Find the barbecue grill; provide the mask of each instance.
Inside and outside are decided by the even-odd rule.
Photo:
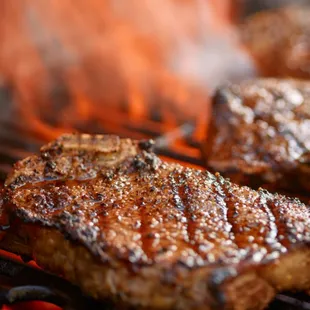
[[[84,296],[77,287],[60,278],[33,267],[26,263],[14,259],[9,255],[0,254],[0,304],[9,304],[32,300],[46,301],[58,305],[66,310],[99,309],[113,309],[113,305],[106,303],[102,304]],[[139,139],[151,139],[155,141],[155,152],[166,160],[179,162],[184,165],[203,169],[203,164],[200,157],[199,140],[199,134],[196,123],[192,121],[185,122],[167,131],[159,115],[151,115],[146,120],[141,119],[138,124],[135,120],[130,121],[130,114],[125,122],[121,116],[118,121],[114,120],[112,126],[108,122],[102,125],[101,130],[89,128],[81,128],[87,133],[107,133]],[[40,146],[48,141],[29,129],[15,118],[7,119],[0,122],[0,171],[2,181],[10,170],[13,163],[39,150]],[[303,294],[292,295],[286,294],[280,294],[270,306],[269,310],[285,310],[310,309],[310,296]],[[0,106],[5,104],[8,108],[10,101],[10,96],[8,96],[7,89],[3,89],[0,93]]]
[[[117,93],[121,93],[124,98],[117,101],[117,107],[107,103],[99,114],[88,108],[96,103],[101,103],[110,98],[98,98],[90,91],[100,89],[101,70],[110,68],[110,63],[105,66],[99,66],[104,59],[100,53],[91,53],[89,47],[79,51],[85,44],[78,44],[86,38],[88,42],[94,43],[93,49],[102,48],[104,57],[104,47],[99,42],[105,33],[105,11],[101,6],[104,2],[96,1],[86,1],[83,8],[83,1],[72,1],[72,6],[65,3],[63,7],[55,2],[41,6],[40,1],[27,0],[21,5],[12,6],[9,2],[0,3],[0,11],[4,13],[0,20],[0,33],[3,46],[0,51],[0,72],[5,79],[0,81],[0,188],[13,163],[38,151],[41,146],[66,130],[63,126],[67,119],[60,118],[72,112],[77,119],[69,124],[69,129],[87,133],[95,133],[114,134],[135,139],[151,139],[155,141],[155,152],[168,161],[176,161],[187,166],[203,169],[200,150],[200,142],[204,139],[208,113],[207,94],[193,98],[194,93],[184,94],[182,89],[175,92],[180,98],[172,98],[179,102],[174,105],[165,94],[165,88],[172,89],[178,85],[162,74],[168,68],[156,67],[151,61],[146,63],[147,71],[158,70],[159,78],[166,78],[158,84],[154,83],[156,90],[146,98],[140,93],[139,84],[131,86],[131,81],[114,85]],[[66,310],[101,309],[115,309],[109,302],[100,303],[82,294],[78,287],[29,263],[26,257],[20,258],[0,250],[0,306],[34,300],[52,303]],[[305,294],[279,294],[270,306],[268,310],[310,310],[310,297]],[[229,18],[235,20],[240,13],[234,1],[216,1],[209,1],[216,9],[218,3],[224,3],[222,10],[232,11]],[[195,101],[196,117],[191,117],[192,113],[184,113],[183,100]],[[67,18],[53,19],[48,12],[51,7],[56,16],[63,8]],[[132,46],[124,43],[128,50],[124,51],[122,60],[128,60],[126,52],[132,52]],[[91,77],[92,88],[84,81]],[[151,53],[146,49],[147,56],[154,56],[155,51]],[[81,68],[74,67],[79,59]],[[185,109],[190,110],[191,104],[186,104]],[[227,23],[219,19],[218,25]],[[197,1],[203,9],[203,1]],[[172,37],[180,32],[172,32]],[[104,85],[111,85],[104,80]],[[116,60],[112,57],[108,62]],[[156,63],[158,57],[153,57]],[[99,70],[94,70],[98,64]],[[82,58],[83,51],[86,55]]]

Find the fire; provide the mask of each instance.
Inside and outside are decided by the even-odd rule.
[[[75,130],[93,132],[117,132],[120,125],[129,121],[137,123],[147,120],[161,120],[160,125],[164,130],[168,130],[191,118],[196,118],[199,124],[198,136],[204,134],[204,126],[208,112],[208,94],[211,89],[223,80],[223,75],[228,73],[223,68],[223,58],[227,59],[225,64],[234,62],[231,58],[231,51],[226,55],[216,55],[228,46],[234,51],[238,49],[234,41],[229,39],[233,30],[231,19],[233,0],[142,0],[120,1],[115,0],[103,1],[99,0],[57,1],[44,2],[37,0],[18,1],[14,6],[10,2],[2,1],[0,5],[2,16],[0,23],[0,70],[3,81],[13,89],[15,108],[14,118],[20,126],[48,140],[52,139],[62,133]],[[218,45],[215,50],[210,49],[215,41]]]
[[[132,133],[127,126],[141,126],[145,129],[155,132],[167,132],[189,120],[195,120],[197,126],[196,139],[201,139],[205,134],[205,124],[210,113],[209,96],[212,89],[241,67],[248,68],[247,58],[234,38],[233,9],[237,4],[232,0],[66,0],[61,1],[17,0],[12,5],[11,1],[0,1],[1,18],[0,23],[0,83],[12,90],[13,102],[11,120],[22,131],[26,131],[46,140],[50,140],[65,132],[77,131],[94,132],[113,132],[129,137]],[[57,309],[50,306],[43,307],[42,303],[31,303],[28,308],[47,309]],[[178,150],[196,157],[200,156],[189,152],[199,152],[180,145]]]

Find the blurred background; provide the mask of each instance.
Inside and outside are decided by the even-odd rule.
[[[27,131],[34,131],[37,135],[50,139],[65,131],[77,130],[91,132],[117,131],[119,124],[130,118],[134,123],[145,119],[162,120],[169,128],[191,117],[200,115],[206,117],[208,96],[217,85],[227,79],[238,78],[252,72],[250,60],[239,45],[235,25],[241,18],[242,11],[241,1],[223,0],[133,0],[129,1],[115,0],[74,0],[55,1],[20,0],[16,1],[0,1],[0,39],[1,45],[0,56],[1,120],[13,119]]]
[[[189,119],[195,119],[198,135],[204,135],[203,129],[208,117],[209,97],[215,87],[228,80],[236,80],[255,75],[255,68],[251,59],[238,38],[238,26],[246,16],[257,11],[288,4],[288,0],[125,0],[67,0],[61,1],[18,0],[0,2],[0,105],[0,122],[13,124],[21,130],[47,140],[54,138],[61,133],[76,130],[88,132],[114,132],[126,135],[126,130],[121,133],[119,129],[128,121],[138,124],[147,120],[155,121],[166,130],[171,129]]]

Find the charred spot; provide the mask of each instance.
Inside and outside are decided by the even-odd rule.
[[[46,164],[46,168],[48,168],[54,170],[56,167],[56,163],[53,161],[47,161]]]
[[[97,212],[94,211],[90,213],[90,217],[93,218],[95,218],[97,216]]]
[[[149,232],[151,233],[147,233],[146,236],[146,238],[151,239],[155,239],[156,237],[155,233]]]
[[[32,158],[29,158],[23,162],[25,163],[23,164],[28,165],[32,160]]]
[[[53,156],[58,156],[62,154],[63,152],[63,146],[59,143],[57,142],[52,145],[52,146],[47,149],[44,149],[41,153],[41,157],[44,159],[49,159],[55,157]]]
[[[28,213],[27,210],[19,208],[15,208],[17,209],[15,211],[17,218],[20,218],[24,221],[22,222],[28,223],[32,222],[31,218],[30,218]]]
[[[107,204],[105,202],[101,202],[100,205],[101,208],[103,208],[107,207]]]
[[[57,206],[56,205],[53,200],[53,199],[43,194],[32,194],[31,197],[34,203],[35,207],[41,209],[41,212],[47,211],[44,209],[53,209]]]
[[[157,205],[161,204],[162,200],[163,199],[157,198],[156,197],[154,204]]]
[[[238,211],[234,211],[232,215],[233,218],[235,218],[239,216],[239,212]]]
[[[103,200],[104,196],[104,195],[100,193],[96,193],[94,199],[95,201],[99,201],[98,202]]]
[[[57,166],[55,162],[53,161],[47,161],[44,168],[44,174],[47,175],[55,170]]]
[[[38,169],[35,169],[33,170],[35,174],[39,174],[40,173]]]
[[[119,203],[113,202],[112,205],[113,208],[120,208],[120,207]]]
[[[198,217],[194,214],[192,214],[191,216],[190,214],[190,219],[191,221],[195,221],[197,218]]]
[[[155,186],[151,186],[150,189],[151,193],[152,192],[156,191],[156,187]]]
[[[167,219],[172,220],[176,217],[172,214],[168,214],[167,217]]]
[[[76,214],[72,214],[69,212],[65,211],[56,216],[57,220],[58,219],[61,224],[66,225],[70,225],[78,223],[80,223],[80,216]]]
[[[163,254],[169,251],[168,247],[163,247],[161,248],[157,251],[157,253],[158,255]]]
[[[104,216],[108,216],[109,215],[108,211],[104,210],[101,212],[100,211],[100,215]]]
[[[143,150],[148,151],[152,150],[155,144],[155,141],[153,140],[143,140],[138,142],[140,143],[138,144],[139,148]]]
[[[77,239],[77,238],[73,236],[67,231],[63,231],[63,235],[65,239],[65,240],[70,241],[76,241]]]
[[[81,197],[82,200],[88,200],[89,199],[89,195],[87,192],[86,194],[82,194]]]
[[[145,157],[145,162],[150,165],[153,166],[155,161],[155,157],[150,154],[146,154]]]
[[[43,151],[41,154],[41,158],[44,160],[50,160],[52,158],[51,154],[47,151]]]
[[[101,175],[103,178],[104,179],[107,181],[111,182],[112,181],[115,174],[113,171],[109,170],[110,171],[103,170],[101,173]]]
[[[61,155],[64,151],[63,145],[59,144],[58,144],[54,151],[55,151],[56,156],[57,155]]]
[[[26,177],[22,175],[21,175],[17,177],[16,178],[9,186],[9,188],[13,190],[22,185],[26,183],[27,181],[27,177]]]
[[[146,167],[146,163],[139,157],[135,157],[135,159],[133,161],[133,165],[135,169],[140,170],[144,169]]]
[[[146,154],[145,157],[145,161],[150,167],[154,172],[158,167],[160,162],[158,158],[155,155],[151,154]]]

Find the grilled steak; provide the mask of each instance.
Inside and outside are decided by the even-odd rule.
[[[253,1],[243,1],[242,9],[243,15],[244,16],[245,16],[256,13],[256,12],[269,10],[277,8],[286,7],[290,5],[301,5],[306,6],[304,5],[309,5],[309,1],[307,0],[257,0]]]
[[[248,18],[248,19],[242,27],[241,32],[242,39],[245,45],[256,62],[262,76],[269,77],[281,77],[310,78],[310,7],[288,7],[283,9],[273,10],[256,14]]]
[[[310,208],[298,200],[271,194],[264,190],[254,191],[247,187],[239,187],[219,175],[163,162],[148,149],[151,143],[140,143],[112,136],[66,135],[42,148],[40,155],[30,157],[16,164],[13,172],[6,182],[4,211],[10,218],[11,228],[0,244],[3,248],[30,255],[43,267],[77,284],[88,294],[100,299],[109,298],[137,307],[160,309],[263,309],[278,291],[291,289],[302,290],[310,287]]]
[[[207,140],[203,145],[208,167],[214,171],[218,171],[238,184],[249,185],[254,188],[264,185],[276,190],[284,189],[297,192],[303,190],[306,194],[310,189],[310,83],[301,81],[268,79],[244,81],[240,84],[233,84],[219,89],[214,97],[214,113]]]

